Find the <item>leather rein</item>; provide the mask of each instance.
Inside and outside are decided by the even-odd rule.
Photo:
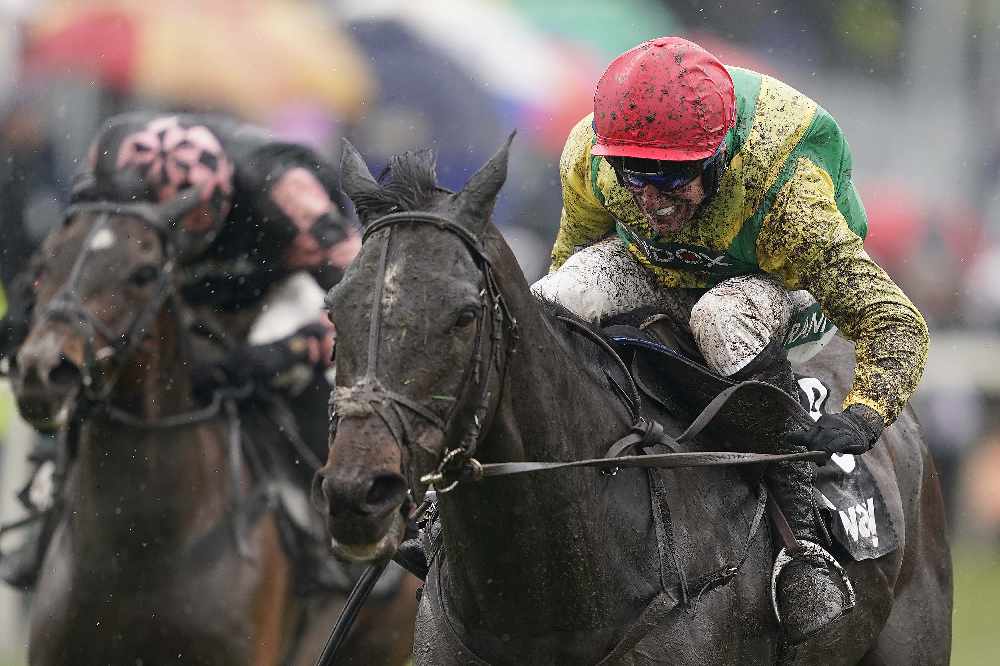
[[[403,408],[421,416],[445,434],[447,445],[435,471],[420,477],[420,483],[434,487],[440,495],[449,492],[460,483],[496,477],[582,467],[598,468],[612,474],[623,468],[674,468],[762,464],[786,461],[823,461],[828,455],[820,451],[785,454],[769,454],[722,451],[708,452],[676,452],[677,447],[696,438],[737,394],[749,388],[771,392],[774,396],[798,408],[792,411],[801,426],[808,427],[813,423],[794,398],[774,385],[750,380],[733,385],[717,395],[678,437],[669,436],[658,423],[641,417],[638,392],[621,357],[597,332],[569,317],[558,318],[594,340],[624,369],[632,390],[615,387],[634,421],[627,434],[611,444],[605,457],[570,461],[481,463],[473,457],[500,399],[490,407],[490,374],[495,364],[499,368],[498,393],[505,388],[507,370],[518,339],[517,323],[505,302],[494,275],[492,265],[479,239],[464,227],[444,216],[419,210],[388,214],[367,225],[363,235],[363,243],[385,230],[381,250],[369,332],[367,372],[360,382],[350,387],[336,387],[331,398],[331,417],[335,428],[337,414],[376,412],[385,422],[401,447],[409,430]],[[377,356],[381,334],[381,305],[391,228],[402,223],[428,224],[459,237],[470,251],[484,277],[485,288],[480,292],[482,313],[476,345],[459,396],[444,420],[425,404],[385,387],[377,376]],[[623,455],[633,447],[663,445],[672,452],[642,455]],[[395,413],[403,429],[402,433],[388,412],[389,408]],[[488,332],[486,317],[491,314],[490,325]],[[502,332],[507,329],[506,345]]]

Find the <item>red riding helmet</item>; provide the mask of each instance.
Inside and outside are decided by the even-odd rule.
[[[594,124],[597,140],[592,149],[592,155],[611,157],[627,157],[673,161],[686,161],[704,159],[716,153],[728,131],[735,125],[736,103],[732,78],[719,60],[696,44],[678,37],[662,37],[645,42],[622,54],[611,63],[597,84],[594,105]]]

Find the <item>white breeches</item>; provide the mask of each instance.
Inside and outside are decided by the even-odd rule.
[[[252,325],[248,335],[248,343],[252,345],[261,345],[290,336],[306,325],[323,321],[325,292],[311,275],[305,271],[298,271],[271,286],[267,292],[259,315]]]
[[[617,238],[611,238],[579,251],[571,256],[559,270],[540,279],[530,288],[537,297],[560,304],[585,320],[598,323],[614,316],[649,307],[677,317],[680,310],[688,320],[674,322],[688,328],[710,368],[724,376],[731,376],[747,366],[775,338],[783,339],[790,362],[801,363],[819,352],[836,333],[836,328],[822,313],[812,296],[806,291],[788,291],[773,278],[764,274],[745,275],[727,279],[702,293],[690,308],[677,300],[691,299],[691,290],[675,290],[659,286],[654,274],[638,263]]]

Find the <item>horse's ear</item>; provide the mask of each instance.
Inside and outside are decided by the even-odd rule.
[[[481,220],[484,224],[489,217],[500,189],[506,180],[510,146],[516,134],[516,129],[508,137],[504,144],[491,159],[472,176],[463,188],[455,197],[459,205],[459,219],[474,219]]]
[[[190,187],[181,191],[173,198],[158,205],[158,220],[170,239],[177,256],[185,258],[199,255],[214,241],[224,223],[204,201],[201,188]]]
[[[342,141],[341,174],[341,187],[354,204],[362,224],[366,224],[368,220],[363,202],[370,200],[371,196],[380,191],[381,187],[374,178],[363,158],[353,145],[345,137]]]
[[[172,199],[160,205],[159,210],[160,221],[169,229],[175,231],[182,226],[182,222],[187,214],[194,210],[201,203],[202,195],[201,189],[196,187],[190,187],[181,191]]]

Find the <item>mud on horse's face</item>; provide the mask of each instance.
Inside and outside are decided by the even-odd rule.
[[[169,287],[164,269],[168,264],[164,232],[176,217],[190,209],[189,197],[167,206],[96,204],[82,205],[68,211],[66,224],[47,238],[40,252],[34,288],[35,300],[31,330],[17,354],[12,382],[22,416],[38,428],[51,430],[64,426],[79,395],[94,399],[104,398],[113,387],[123,360],[143,343]]]
[[[469,408],[483,397],[482,383],[496,380],[490,372],[492,320],[487,311],[487,286],[480,253],[470,248],[487,222],[496,195],[505,178],[508,144],[456,194],[436,188],[430,156],[417,154],[397,157],[392,166],[392,190],[382,188],[371,176],[359,154],[347,143],[342,168],[345,191],[351,196],[367,229],[362,252],[326,300],[339,335],[336,356],[336,385],[331,402],[332,429],[328,461],[317,477],[316,499],[328,516],[328,527],[338,554],[356,560],[377,560],[391,557],[403,537],[407,516],[427,489],[419,478],[436,469],[446,449],[451,449],[476,417]],[[391,205],[398,186],[409,187],[412,195]]]

